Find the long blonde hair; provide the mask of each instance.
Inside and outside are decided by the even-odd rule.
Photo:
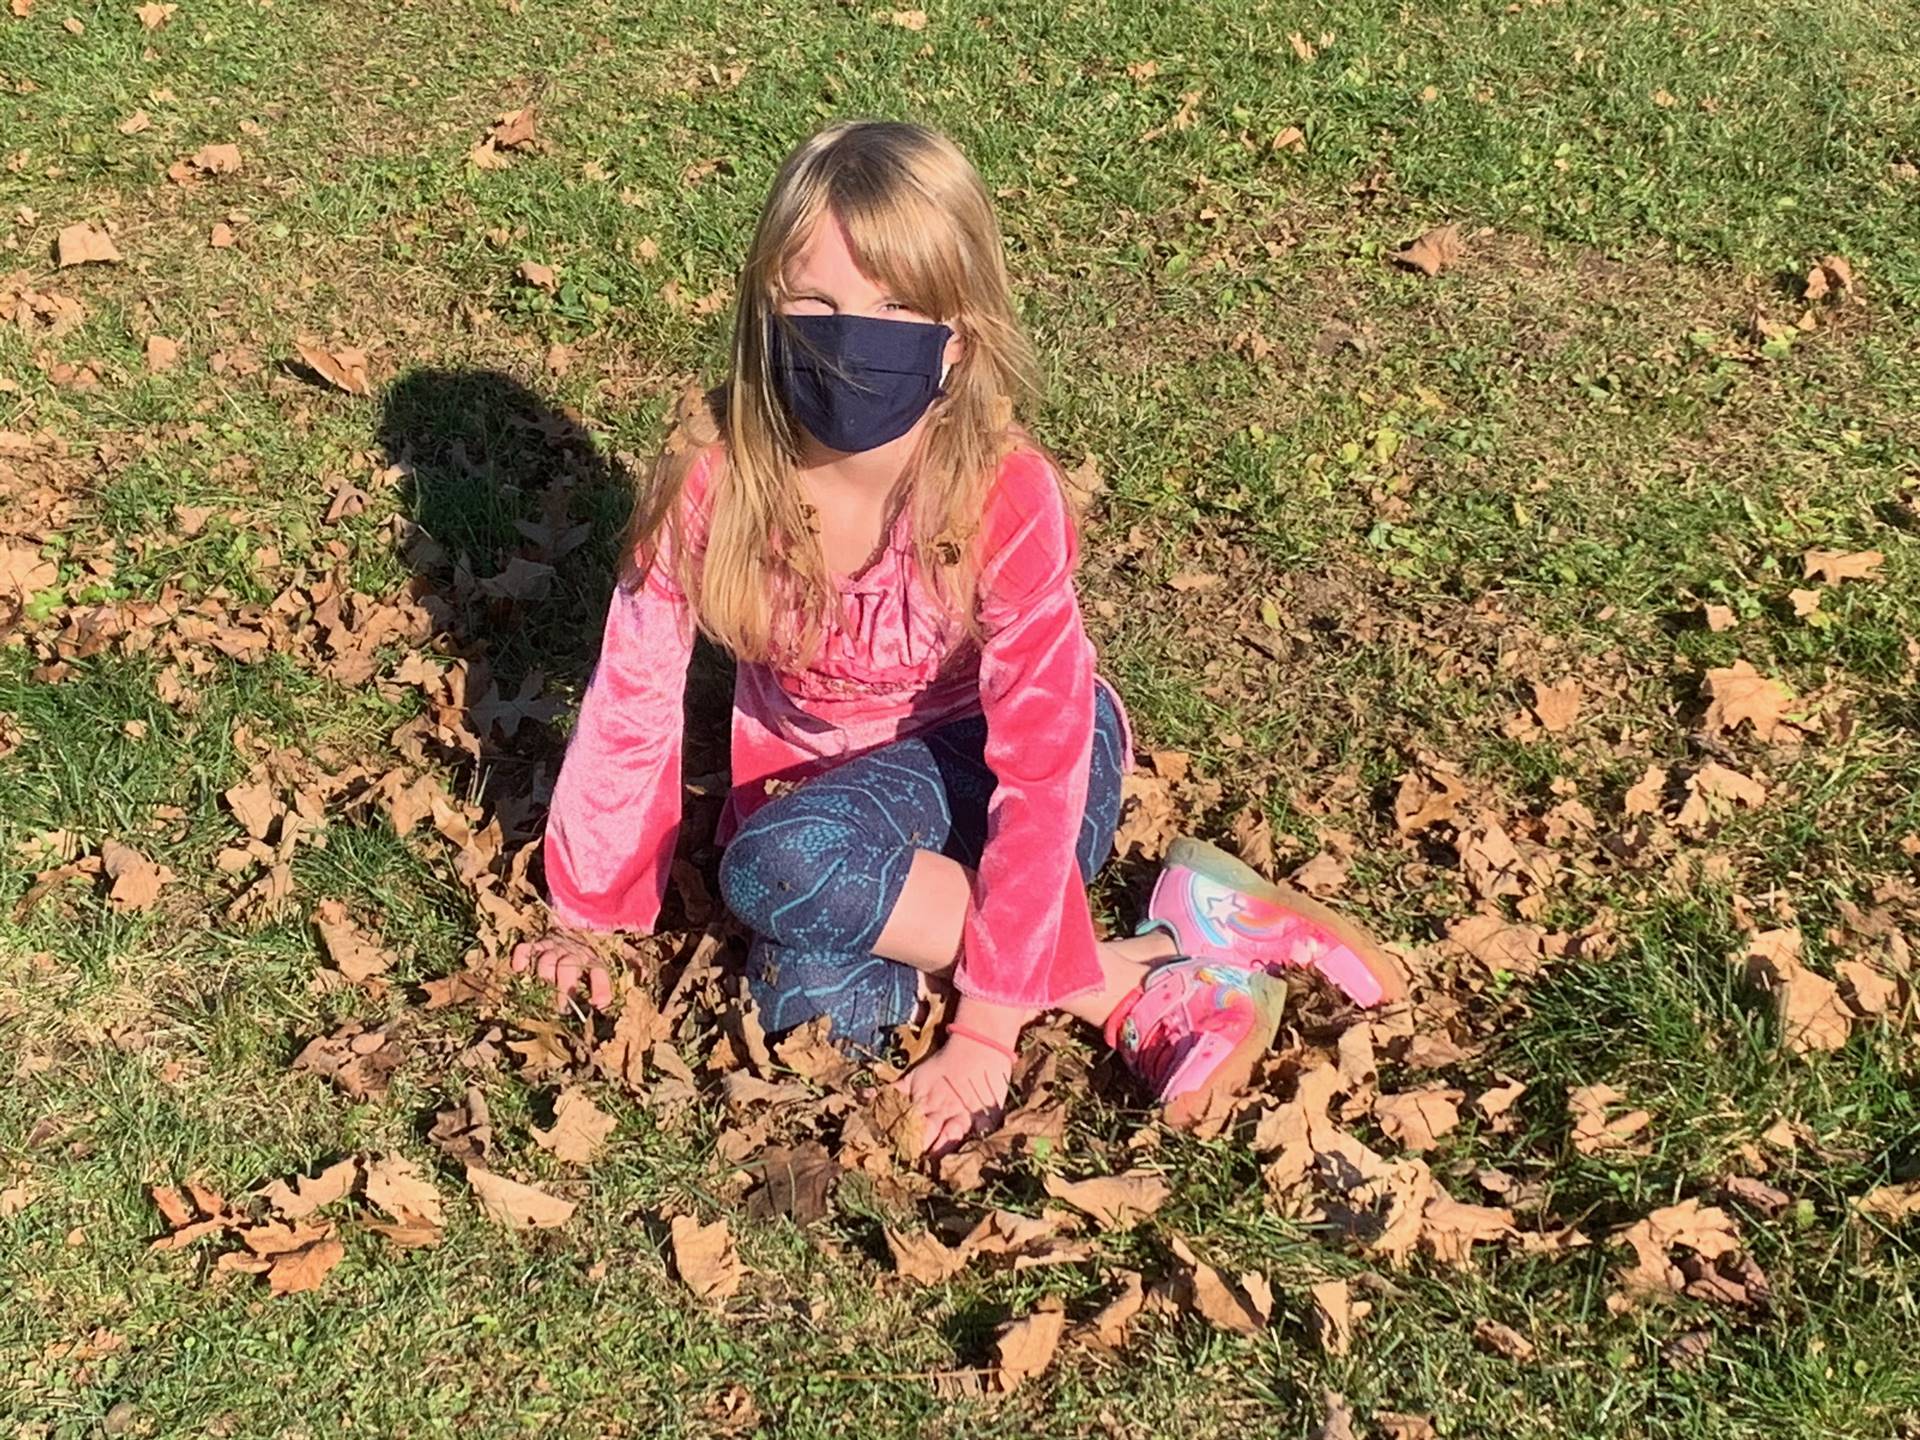
[[[637,507],[624,552],[641,576],[664,546],[701,629],[743,661],[809,654],[839,599],[795,472],[800,440],[775,387],[768,347],[790,265],[824,217],[839,221],[858,267],[913,310],[947,324],[963,342],[910,467],[905,490],[915,562],[947,605],[970,625],[977,577],[976,530],[1002,454],[1021,438],[1012,416],[1038,390],[1033,352],[1013,307],[997,221],[982,179],[953,143],[935,131],[907,123],[860,121],[834,124],[809,137],[786,158],[765,203],[738,285],[729,383],[711,397],[714,425],[702,436],[696,423],[670,443]],[[711,518],[697,556],[684,541],[681,498],[687,474],[715,433],[725,444],[712,486]],[[776,627],[777,611],[794,608],[793,624]]]

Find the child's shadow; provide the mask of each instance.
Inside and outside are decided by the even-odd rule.
[[[395,380],[382,397],[378,441],[389,463],[402,466],[399,553],[416,575],[414,589],[434,618],[439,659],[466,661],[465,688],[443,702],[459,715],[466,735],[422,734],[419,741],[461,771],[472,795],[501,822],[511,851],[538,837],[576,707],[596,660],[624,529],[647,464],[607,452],[569,407],[558,406],[507,374],[492,370],[422,368]],[[700,778],[725,772],[731,670],[723,656],[702,645],[687,686],[686,774]],[[690,806],[684,833],[695,849],[711,835],[711,819]]]

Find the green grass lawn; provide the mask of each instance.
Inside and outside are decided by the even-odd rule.
[[[0,1411],[10,1435],[1111,1435],[1314,1434],[1338,1391],[1363,1435],[1400,1435],[1378,1413],[1424,1416],[1444,1437],[1920,1436],[1916,1235],[1851,1203],[1920,1173],[1912,988],[1836,1049],[1799,1056],[1740,964],[1754,930],[1797,928],[1815,974],[1865,960],[1896,976],[1920,930],[1920,75],[1909,9],[1859,0],[1746,4],[952,4],[914,16],[852,5],[184,0],[152,29],[132,7],[18,1],[0,22]],[[997,192],[1017,286],[1052,382],[1035,429],[1070,464],[1097,463],[1083,574],[1090,623],[1146,748],[1193,756],[1173,802],[1205,834],[1271,827],[1276,868],[1337,856],[1337,898],[1405,947],[1424,979],[1413,1055],[1382,1046],[1380,1089],[1529,1087],[1503,1124],[1472,1111],[1424,1157],[1445,1192],[1593,1242],[1547,1255],[1504,1243],[1400,1266],[1266,1194],[1245,1124],[1206,1141],[1162,1132],[1083,1036],[1064,1042],[1068,1124],[967,1195],[858,1171],[812,1226],[749,1214],[726,1107],[586,1085],[619,1126],[600,1160],[575,1170],[538,1147],[560,1080],[514,1051],[542,997],[423,1010],[419,984],[456,973],[489,927],[458,848],[362,799],[365,784],[399,766],[501,826],[500,872],[531,833],[595,642],[630,484],[680,387],[719,375],[733,275],[772,167],[810,127],[858,113],[922,119],[952,132]],[[354,1153],[409,1156],[448,1198],[444,1242],[401,1253],[337,1209],[347,1255],[319,1288],[286,1296],[214,1267],[220,1244],[162,1253],[150,1186],[200,1181],[231,1197]],[[1015,1270],[986,1258],[926,1289],[895,1276],[883,1231],[1044,1207],[1043,1181],[1148,1166],[1174,1184],[1163,1210],[1068,1263]],[[1012,1395],[954,1398],[948,1374],[992,1365],[996,1327],[1053,1300],[1084,1321],[1127,1269],[1168,1277],[1178,1236],[1229,1277],[1258,1270],[1275,1292],[1271,1322],[1241,1337],[1188,1313],[1148,1313],[1117,1352],[1069,1342]],[[1611,1308],[1631,1222],[1690,1197],[1727,1208],[1770,1294],[1747,1305],[1687,1296]],[[485,1220],[428,1129],[471,1082],[492,1108],[492,1167],[580,1202],[566,1226],[519,1234]],[[220,864],[247,836],[226,792],[262,774],[281,797],[358,768],[319,799],[272,898],[235,906],[270,863]],[[291,1062],[347,1019],[399,1025],[410,1051],[383,1097],[358,1101]],[[726,1216],[751,1275],[724,1306],[696,1301],[669,1267],[666,1215]],[[1472,960],[1444,937],[1484,900],[1510,920],[1588,939],[1523,975]],[[398,956],[384,990],[327,984],[315,909],[335,899]],[[1706,674],[1745,661],[1793,693],[1772,740],[1707,712]],[[35,883],[111,840],[174,872],[150,908],[124,909],[97,872]],[[1576,1149],[1566,1092],[1604,1083],[1651,1121],[1624,1147]],[[1458,823],[1402,835],[1393,811],[1403,775],[1442,765],[1465,787]],[[1373,1306],[1342,1356],[1315,1340],[1309,1286],[1347,1277]],[[1272,1098],[1351,1020],[1313,998],[1286,1034]],[[424,651],[506,719],[463,751],[457,698],[412,677]],[[1434,280],[1390,263],[1399,246],[1441,222],[1460,225],[1464,256]],[[1679,786],[1716,763],[1766,791],[1683,822]],[[324,388],[300,362],[297,343],[366,352],[369,395]],[[498,116],[535,104],[538,139],[491,169],[469,158]],[[120,263],[56,268],[56,235],[79,221],[111,229]],[[689,773],[721,769],[712,664],[696,686]],[[1133,855],[1101,879],[1100,913],[1130,926],[1152,871]],[[412,591],[422,609],[351,662],[370,607]],[[1565,729],[1534,724],[1535,686],[1575,678],[1583,701]],[[1489,882],[1476,826],[1515,839],[1531,878]],[[1808,550],[1884,555],[1867,579],[1808,579]],[[697,1005],[674,1036],[698,1067],[717,1031]],[[1807,272],[1833,254],[1854,283],[1809,305]],[[515,554],[553,564],[534,594],[498,580]],[[1756,1173],[1788,1200],[1777,1215],[1724,1187]],[[1628,794],[1656,764],[1673,778],[1651,817]],[[1475,1337],[1490,1319],[1531,1341],[1520,1360]],[[168,168],[230,141],[237,173]],[[1396,1160],[1402,1150],[1363,1114],[1347,1127]],[[334,631],[309,618],[330,590],[350,597]],[[150,368],[149,336],[178,341],[177,364]]]

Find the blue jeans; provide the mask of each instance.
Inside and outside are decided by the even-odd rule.
[[[824,1014],[832,1017],[832,1037],[844,1044],[877,1051],[893,1028],[911,1021],[919,998],[919,972],[871,952],[901,895],[915,851],[933,850],[974,869],[986,843],[988,804],[996,782],[984,759],[986,720],[973,716],[866,753],[804,783],[755,812],[731,842],[721,862],[720,883],[727,905],[756,934],[748,964],[748,986],[769,1034],[783,1033]],[[1075,853],[1083,880],[1088,882],[1110,854],[1122,799],[1124,725],[1111,695],[1097,687],[1088,792]]]

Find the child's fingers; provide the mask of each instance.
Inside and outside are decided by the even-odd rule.
[[[564,1013],[568,1007],[567,1002],[578,982],[582,968],[578,960],[571,958],[563,959],[557,966],[554,983],[556,988],[556,1009]]]
[[[533,946],[531,942],[523,941],[515,945],[511,953],[510,960],[511,969],[517,973],[524,973],[530,965],[532,958]]]
[[[589,969],[589,997],[591,1005],[596,1009],[606,1009],[612,1002],[612,992],[609,970],[604,964],[595,963]]]

